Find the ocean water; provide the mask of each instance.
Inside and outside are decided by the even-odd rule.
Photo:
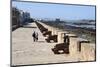
[[[95,31],[96,30],[96,25],[95,25],[95,22],[87,22],[87,23],[85,22],[84,23],[86,23],[86,24],[74,24],[74,23],[80,23],[80,22],[67,22],[65,25],[65,26],[67,25],[67,26],[69,26],[69,27],[72,26],[73,27],[72,30],[77,29],[77,28],[83,28],[83,29],[88,30],[89,28],[90,30]],[[78,37],[89,40],[90,42],[95,43],[96,39],[95,39],[95,35],[91,35],[86,33],[74,32]],[[68,27],[65,27],[68,28]],[[74,28],[77,27],[77,28]],[[82,22],[83,23],[83,22]],[[88,23],[88,24],[87,24]],[[70,28],[69,28],[70,29]]]
[[[77,27],[84,28],[91,29],[95,30],[96,28],[95,22],[67,22],[66,25]],[[84,24],[79,24],[79,23],[83,23]],[[73,24],[76,23],[78,24]],[[85,25],[85,23],[86,23],[86,24]]]

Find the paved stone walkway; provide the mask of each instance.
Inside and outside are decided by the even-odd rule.
[[[51,49],[52,48],[54,47],[56,43],[47,43],[45,40],[45,38],[40,31],[35,23],[31,23],[23,27],[19,28],[12,32],[12,65],[24,65],[35,64],[39,64],[54,63],[68,62],[72,62],[72,61],[74,62],[78,59],[73,57],[72,57],[67,54],[63,54],[57,55],[52,52]],[[39,36],[39,38],[38,42],[33,42],[32,34],[34,30],[35,31],[38,32]]]

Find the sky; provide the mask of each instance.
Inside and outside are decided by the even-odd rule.
[[[57,4],[53,4],[43,3],[29,2],[25,2],[13,1],[12,3],[12,7],[17,7],[17,8],[26,12],[29,12],[32,18],[43,18],[41,19],[48,18],[54,18],[52,19],[58,18],[66,20],[73,20],[88,19],[93,19],[94,21],[95,17],[95,6],[84,6],[74,5],[70,5],[66,4],[68,5]]]

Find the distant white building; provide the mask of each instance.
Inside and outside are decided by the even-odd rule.
[[[28,23],[30,18],[30,13],[26,12],[23,12],[21,9],[20,12],[20,21],[21,21],[20,25],[23,25]]]
[[[23,12],[23,19],[25,24],[27,24],[30,18],[30,13],[26,12]]]

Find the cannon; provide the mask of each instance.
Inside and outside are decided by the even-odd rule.
[[[69,54],[69,44],[67,43],[58,43],[60,44],[55,44],[57,45],[53,47],[55,48],[52,48],[52,50],[54,53],[55,54],[60,54],[64,53]],[[64,52],[59,52],[62,51]]]
[[[64,34],[64,39],[63,43],[60,43],[55,45],[53,49],[52,47],[52,51],[55,53],[53,54],[59,54],[64,53],[69,54],[69,44],[70,40],[69,42],[69,36],[65,36]],[[61,51],[63,52],[60,52]]]
[[[53,49],[52,47],[52,51],[55,53],[53,54],[60,54],[64,53],[69,54],[69,44],[67,43],[58,43],[60,44],[56,44],[56,47],[55,45]],[[64,52],[58,52],[62,50]]]
[[[49,30],[45,28],[41,28],[40,31],[43,33],[48,31]]]
[[[44,26],[37,22],[38,23],[36,23],[38,27],[42,33],[48,31],[48,29],[44,27]]]
[[[43,33],[44,36],[48,35],[51,36],[51,31],[47,31]]]
[[[52,40],[55,42],[57,42],[57,35],[53,35],[49,36],[46,40],[48,42],[50,42]]]

